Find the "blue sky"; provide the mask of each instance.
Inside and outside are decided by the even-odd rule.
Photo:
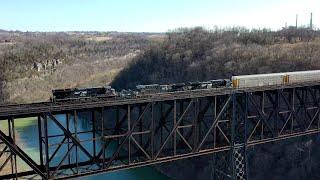
[[[0,0],[0,29],[30,31],[69,31],[80,30],[89,31],[93,30],[102,31],[146,32],[164,32],[168,30],[183,27],[203,26],[209,28],[216,26],[222,27],[239,26],[244,26],[250,28],[266,28],[279,29],[284,26],[286,22],[290,25],[295,25],[295,15],[299,13],[299,25],[309,24],[310,11],[314,13],[314,24],[320,27],[320,0]]]

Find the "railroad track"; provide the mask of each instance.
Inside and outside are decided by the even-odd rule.
[[[53,102],[42,102],[26,104],[4,104],[0,105],[0,119],[5,119],[9,116],[18,116],[30,114],[36,114],[48,112],[57,112],[75,110],[96,108],[110,106],[115,106],[131,104],[148,103],[150,102],[165,101],[180,99],[197,98],[220,95],[225,95],[237,93],[262,91],[271,90],[282,89],[295,88],[309,86],[313,86],[320,85],[320,82],[309,82],[305,83],[282,86],[268,86],[249,88],[241,88],[237,89],[229,88],[205,89],[197,90],[172,92],[151,94],[136,97],[128,98],[121,98],[119,97],[104,99],[89,98],[84,100],[75,101]]]

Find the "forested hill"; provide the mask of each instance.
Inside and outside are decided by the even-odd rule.
[[[265,30],[255,31],[250,31],[240,28],[210,31],[200,28],[182,29],[168,33],[166,39],[160,44],[151,47],[135,58],[115,79],[111,85],[117,88],[133,88],[138,84],[184,82],[198,80],[206,80],[218,78],[229,78],[233,74],[251,74],[273,72],[320,69],[320,39],[319,32],[308,29],[299,29],[291,28],[275,32]],[[257,146],[254,147],[254,152],[249,150],[248,157],[249,175],[250,179],[319,179],[319,162],[313,160],[320,157],[319,150],[319,139],[314,136],[286,141]],[[205,156],[174,162],[156,167],[173,179],[211,179],[212,171],[212,165],[210,162],[212,155]]]
[[[320,37],[319,32],[310,29],[302,28],[290,28],[279,31],[259,30],[249,30],[242,28],[207,30],[200,28],[193,28],[191,29],[181,29],[167,33],[166,39],[160,44],[154,45],[135,58],[115,79],[111,84],[116,88],[133,88],[136,84],[164,83],[181,82],[199,80],[206,80],[218,78],[229,78],[233,74],[249,74],[316,69],[320,69]]]
[[[131,59],[148,47],[150,43],[156,43],[163,39],[164,34],[154,33],[135,33],[113,32],[97,32],[93,31],[87,32],[35,32],[3,31],[0,30],[0,103],[5,102],[23,103],[45,101],[49,100],[52,89],[63,88],[98,86],[104,86],[112,81],[115,75],[123,69]]]

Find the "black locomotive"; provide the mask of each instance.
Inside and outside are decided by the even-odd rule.
[[[209,89],[216,88],[231,87],[231,82],[227,79],[221,79],[219,80],[213,80],[202,82],[197,81],[195,82],[179,83],[163,85],[156,84],[144,85],[137,85],[134,90],[128,89],[130,90],[124,90],[117,92],[113,88],[109,86],[103,87],[81,88],[63,89],[57,89],[52,91],[52,96],[51,100],[55,102],[62,101],[69,101],[80,100],[90,98],[108,98],[115,97],[126,98],[130,98],[159,93],[186,91],[202,89]]]
[[[62,101],[79,100],[89,98],[106,98],[118,96],[114,89],[109,86],[105,86],[107,87],[102,87],[82,88],[62,89],[60,89],[52,90],[52,96],[51,100],[55,102],[58,101]]]

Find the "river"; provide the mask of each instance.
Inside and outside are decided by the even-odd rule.
[[[25,119],[15,119],[15,124],[16,140],[18,145],[35,161],[39,164],[39,155],[38,132],[38,124],[36,118],[27,118]],[[101,174],[78,178],[78,179],[89,180],[93,179],[97,180],[102,179],[132,180],[150,180],[148,179],[157,180],[166,180],[170,178],[162,174],[154,168],[150,167],[140,167],[142,168],[137,168]],[[91,125],[85,119],[79,118],[78,123],[78,131],[85,131],[90,129]],[[48,121],[48,129],[49,135],[61,134],[61,132],[52,121]],[[63,146],[60,151],[56,154],[55,159],[62,159],[62,155],[66,150],[67,146]],[[0,121],[0,129],[5,132],[7,132],[7,121]],[[21,161],[23,160],[17,159],[19,165],[19,169],[28,169],[28,166]],[[88,134],[86,134],[79,136],[80,140],[92,138],[92,135]],[[49,143],[57,143],[63,140],[58,138],[56,139],[52,139]],[[65,119],[64,116],[57,116],[60,122],[65,123]],[[83,145],[92,152],[92,148],[87,144]],[[54,165],[59,162],[53,162]],[[80,160],[83,157],[79,157]],[[97,145],[100,146],[99,142]],[[96,148],[99,149],[99,147]],[[49,152],[52,153],[52,151]]]

